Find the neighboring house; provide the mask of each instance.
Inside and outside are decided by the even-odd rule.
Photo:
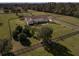
[[[26,21],[27,25],[31,25],[36,24],[45,23],[52,22],[52,18],[49,16],[44,15],[41,15],[37,16],[23,16],[23,19]]]

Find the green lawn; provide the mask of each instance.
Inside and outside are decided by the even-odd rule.
[[[55,38],[56,38],[65,34],[70,33],[74,30],[69,29],[57,24],[46,24],[46,26],[48,26],[52,27],[54,32],[53,31],[52,37]],[[31,55],[33,56],[38,55],[36,56],[45,55],[50,55],[51,57],[52,54],[46,51],[45,51],[43,47],[41,47],[39,48],[34,50],[30,52],[26,52],[26,53],[20,55]],[[33,39],[30,41],[34,44],[38,43],[40,41],[38,41],[34,39]],[[42,26],[44,25],[40,25],[40,27]]]
[[[79,18],[69,16],[59,15],[55,14],[51,14],[51,15],[56,17],[58,19],[71,23],[79,26]]]
[[[14,14],[0,14],[0,23],[4,23],[2,24],[4,25],[0,26],[0,38],[5,38],[9,36],[9,30],[8,23],[8,19],[16,18],[18,17]]]
[[[79,34],[77,32],[77,34],[69,37],[65,39],[64,40],[64,41],[59,40],[61,41],[55,41],[58,42],[62,45],[69,49],[71,52],[71,54],[75,55],[79,55],[79,46],[78,48],[79,40]],[[70,32],[74,31],[68,28],[63,27],[63,26],[55,24],[49,24],[48,26],[52,27],[54,31],[53,36],[53,38],[55,38],[68,33],[72,33]],[[79,18],[72,17],[68,16],[59,15],[55,14],[51,14],[52,16],[56,16],[58,19],[61,18],[63,20],[74,24],[79,25]],[[35,49],[36,50],[29,52],[27,52],[24,54],[21,55],[31,55],[35,56],[35,55],[39,56],[42,55],[51,55],[53,54],[46,52],[48,51],[45,51],[43,47],[39,47],[41,48]],[[41,13],[36,11],[36,13],[35,12],[34,10],[34,14],[37,14],[39,15]],[[43,14],[42,11],[41,14]],[[32,10],[32,12],[33,12],[33,11]],[[45,13],[44,12],[44,14],[45,14]],[[69,21],[67,21],[67,20],[68,20]]]
[[[48,13],[42,12],[34,11],[32,10],[28,10],[28,14],[29,13],[33,15],[46,15]]]
[[[52,27],[54,32],[52,36],[53,36],[53,38],[59,37],[60,36],[64,34],[66,34],[70,32],[72,32],[72,30],[64,27],[60,25],[56,24],[46,24],[46,26],[48,26]],[[23,20],[17,19],[12,20],[10,21],[11,31],[13,31],[17,25],[19,25],[23,26],[27,23]],[[44,49],[40,48],[38,49],[37,49],[33,52],[32,53],[34,56],[35,55],[41,55],[42,52],[42,55],[52,55],[49,53],[47,53]],[[30,40],[32,44],[30,45],[33,45],[37,43],[39,43],[39,41],[33,38],[30,39]],[[16,45],[14,48],[15,50],[15,47],[17,48],[17,50],[20,46],[21,48],[22,46],[16,43],[14,44]],[[35,28],[40,28],[37,26],[35,26]],[[43,50],[45,53],[46,54],[43,54]],[[40,27],[44,25],[39,25]],[[39,51],[39,49],[43,49],[41,50]],[[17,45],[19,47],[17,47],[16,47]],[[33,53],[35,52],[35,53],[34,55]],[[29,55],[31,54],[30,52]],[[40,52],[40,54],[38,53]],[[9,33],[8,32],[8,34],[9,34]],[[26,55],[26,54],[25,53],[25,55]]]
[[[78,47],[79,43],[79,34],[75,35],[69,38],[64,39],[64,41],[59,41],[60,44],[61,42],[61,44],[66,46],[67,48],[71,50],[73,55],[79,56],[79,45]]]
[[[0,26],[0,38],[5,38],[9,37],[8,21],[8,19],[16,18],[18,18],[10,21],[11,31],[13,31],[18,24],[22,26],[23,26],[27,23],[23,20],[21,20],[14,14],[0,14],[0,23],[4,23],[2,24],[4,25]],[[65,39],[64,40],[64,41],[59,40],[61,41],[55,41],[58,42],[66,47],[72,51],[70,52],[74,55],[79,55],[79,48],[78,43],[79,45],[79,35],[77,32],[77,34],[72,36]],[[58,24],[44,24],[47,26],[51,26],[49,27],[53,28],[53,32],[52,37],[53,39],[63,35],[66,34],[71,33],[73,30],[70,29],[62,26]],[[74,24],[79,25],[79,18],[78,18],[67,16],[60,15],[47,13],[43,12],[33,11],[32,10],[28,11],[33,13],[31,14],[38,15],[49,15],[47,14],[54,16],[58,19],[60,19]],[[38,56],[43,55],[51,55],[53,54],[49,53],[45,50],[43,49],[45,48],[41,47],[39,48],[34,50],[30,52],[26,52],[23,54],[20,55],[30,55],[34,56],[35,55],[40,55]],[[32,44],[33,45],[39,42],[39,41],[33,38],[29,39],[31,40]],[[39,26],[35,26],[33,27],[38,28],[44,25],[40,25]],[[31,15],[29,13],[25,13],[25,15]],[[18,47],[17,48],[20,46],[18,45],[17,44]]]
[[[52,35],[54,39],[55,38],[65,34],[72,32],[74,30],[69,29],[57,24],[47,24],[44,26],[48,26],[52,27],[53,31],[54,31]],[[11,31],[13,31],[16,27],[18,25],[24,26],[26,23],[25,24],[24,20],[14,19],[16,20],[12,20],[10,21]],[[39,41],[33,38],[31,38],[32,45],[38,43]],[[35,28],[40,28],[37,26],[35,26]],[[39,25],[40,27],[44,25]]]

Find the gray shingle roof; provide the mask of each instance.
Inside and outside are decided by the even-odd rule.
[[[40,23],[44,22],[48,22],[49,20],[48,16],[49,17],[50,16],[44,15],[40,15],[38,16],[24,16],[24,17],[26,21],[27,23],[28,21],[28,24]]]

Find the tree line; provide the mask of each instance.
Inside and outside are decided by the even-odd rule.
[[[20,4],[11,3],[13,4],[7,3],[5,4],[0,4],[0,11],[4,11],[1,13],[22,13],[27,12],[27,8],[28,10],[27,5],[22,4],[18,3]]]
[[[14,13],[19,12],[20,13],[25,12],[29,9],[40,11],[54,13],[61,14],[71,16],[79,17],[79,3],[55,3],[52,2],[48,3],[37,3],[39,4],[33,3],[27,3],[13,4],[0,4],[0,10],[2,7],[5,13],[6,11],[6,13],[11,11],[12,12]]]
[[[46,3],[42,4],[31,4],[29,8],[30,9],[40,11],[54,13],[61,14],[71,16],[79,17],[79,3]]]

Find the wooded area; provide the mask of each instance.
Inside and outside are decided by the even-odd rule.
[[[33,9],[34,10],[47,12],[61,14],[70,16],[74,16],[79,17],[79,3],[47,3],[43,4],[31,4],[29,8],[29,9]]]
[[[79,17],[79,3],[54,3],[50,2],[52,3],[37,3],[39,4],[35,3],[25,3],[21,4],[23,3],[17,4],[13,4],[15,3],[9,4],[0,4],[0,9],[3,9],[5,13],[6,12],[22,12],[27,11],[27,9],[30,9],[40,11],[54,13],[61,14],[71,16]],[[10,10],[11,10],[12,11],[10,11]]]

